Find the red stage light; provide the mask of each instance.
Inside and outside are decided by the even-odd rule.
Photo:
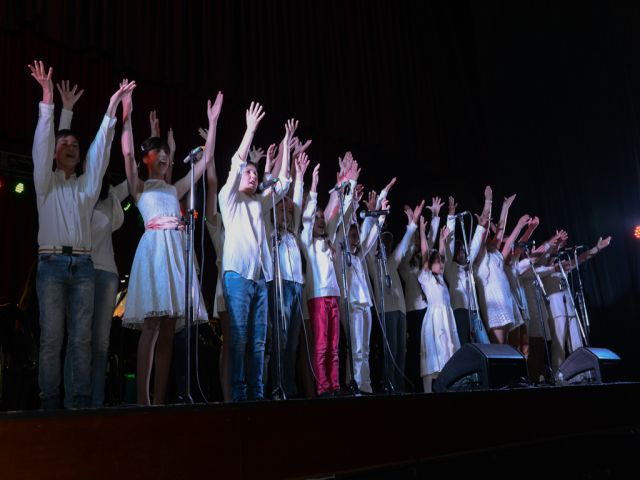
[[[640,225],[637,225],[634,230],[634,236],[636,239],[640,239]]]

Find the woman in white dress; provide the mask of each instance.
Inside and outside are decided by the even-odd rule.
[[[165,175],[170,163],[168,146],[157,137],[148,138],[142,145],[144,163],[148,171],[148,181],[143,181],[139,178],[134,156],[134,146],[131,123],[132,99],[130,94],[123,101],[123,130],[121,139],[129,191],[145,221],[145,232],[140,240],[135,256],[130,276],[128,298],[123,321],[124,326],[142,330],[138,345],[137,358],[137,390],[138,404],[150,405],[149,384],[155,350],[155,361],[154,404],[164,404],[167,383],[172,354],[174,332],[184,327],[184,284],[185,276],[184,239],[179,200],[190,188],[189,173],[172,185],[165,182]],[[208,103],[209,137],[205,146],[204,161],[200,161],[194,166],[196,179],[200,178],[213,155],[213,136],[222,96],[218,94],[215,105]],[[207,316],[203,299],[199,292],[196,302],[195,321],[207,321]],[[198,285],[197,278],[194,274],[193,285]]]
[[[488,235],[481,248],[476,261],[476,276],[479,300],[482,316],[487,324],[492,342],[502,344],[506,343],[509,331],[522,325],[524,321],[513,298],[509,281],[505,271],[503,254],[499,249],[502,242],[508,211],[515,198],[515,194],[504,200],[499,222],[493,234]],[[491,190],[488,186],[485,190],[485,207],[482,214],[479,218],[479,225],[485,228],[489,226],[492,195]],[[490,229],[486,229],[488,234]]]
[[[425,393],[432,393],[432,384],[446,363],[460,346],[454,313],[451,307],[449,292],[444,279],[444,262],[446,241],[450,231],[446,226],[441,229],[439,251],[429,252],[426,235],[426,225],[422,216],[420,222],[421,251],[424,261],[422,270],[418,279],[427,299],[427,310],[422,324],[421,337],[420,368]]]

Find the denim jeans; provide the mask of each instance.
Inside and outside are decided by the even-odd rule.
[[[405,313],[398,311],[385,312],[386,337],[390,349],[385,348],[384,353],[387,357],[387,377],[394,387],[395,393],[402,393],[405,389],[404,375],[405,367],[406,350],[407,322]]]
[[[280,361],[282,376],[281,380],[282,386],[287,397],[292,398],[297,395],[297,391],[295,377],[297,352],[302,322],[302,285],[292,281],[282,280],[282,288],[285,326],[280,325],[279,334]],[[277,378],[278,360],[275,356],[277,347],[275,332],[275,281],[269,283],[269,297],[270,349],[271,353],[269,365],[273,387],[277,387],[274,383]]]
[[[226,271],[223,276],[223,291],[227,310],[229,314],[229,328],[230,362],[232,401],[263,399],[263,381],[264,355],[267,325],[268,305],[268,291],[265,279],[261,277],[257,282],[245,278],[233,271]]]
[[[119,279],[116,274],[103,270],[95,269],[95,281],[94,312],[91,330],[91,345],[92,349],[91,372],[91,406],[95,408],[103,407],[104,401],[104,392],[111,326],[119,283]],[[68,342],[64,366],[64,378],[65,392],[71,392],[73,387],[72,354]],[[65,395],[64,405],[68,408],[72,407],[72,399]]]
[[[41,409],[59,409],[61,374],[61,352],[65,331],[65,318],[67,318],[68,341],[72,359],[71,369],[73,374],[71,389],[72,406],[78,408],[89,407],[91,398],[91,327],[94,305],[94,267],[89,255],[74,256],[66,255],[44,254],[39,256],[36,285],[40,312],[40,326],[39,381]]]

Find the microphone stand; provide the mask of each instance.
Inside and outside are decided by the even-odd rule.
[[[194,403],[191,393],[191,326],[193,322],[194,312],[193,278],[194,270],[194,244],[195,222],[195,178],[194,165],[197,160],[197,154],[190,152],[188,156],[188,162],[191,166],[190,171],[190,181],[189,204],[186,214],[183,218],[185,222],[185,289],[185,309],[186,347],[186,368],[185,391],[183,395],[183,402],[189,404]]]
[[[272,210],[274,233],[272,237],[272,247],[275,253],[273,261],[274,263],[275,279],[274,302],[275,310],[273,331],[275,334],[275,340],[274,344],[276,352],[276,365],[274,383],[272,390],[272,399],[278,399],[286,400],[286,395],[282,383],[282,369],[280,353],[281,352],[280,337],[280,327],[286,332],[286,323],[284,320],[284,304],[279,246],[281,240],[278,228],[276,211],[275,194],[275,184],[271,188]]]
[[[338,189],[338,193],[340,204],[340,209],[343,237],[340,243],[341,249],[341,265],[342,269],[341,273],[344,296],[344,314],[345,322],[347,331],[346,340],[351,372],[351,379],[347,387],[350,393],[354,395],[359,395],[360,391],[355,378],[354,363],[351,339],[351,325],[349,303],[350,296],[347,278],[347,268],[351,266],[351,254],[347,247],[347,242],[348,238],[345,226],[344,193],[342,189]],[[348,184],[345,188],[351,188]]]
[[[524,252],[534,277],[533,282],[536,299],[536,304],[538,315],[538,320],[543,337],[544,342],[545,360],[544,378],[547,383],[551,385],[555,385],[555,378],[553,374],[551,358],[549,347],[549,341],[543,318],[543,309],[542,304],[544,300],[545,308],[549,306],[549,299],[544,287],[541,279],[535,267],[532,259],[530,255],[530,247],[525,244],[524,247]]]
[[[377,229],[377,238],[378,250],[376,254],[378,283],[380,295],[379,317],[381,322],[383,342],[383,366],[384,370],[383,377],[383,389],[384,393],[391,394],[395,392],[395,388],[389,377],[388,372],[389,359],[388,359],[386,322],[385,305],[385,287],[390,284],[390,278],[387,269],[387,256],[386,249],[381,239],[381,226],[376,217],[373,218]]]
[[[586,335],[584,330],[582,324],[580,317],[576,308],[572,293],[570,288],[570,284],[566,273],[562,265],[562,262],[559,258],[558,265],[563,278],[565,287],[568,291],[568,296],[570,300],[572,308],[575,314],[578,327],[579,327],[581,338],[585,346],[587,343]],[[570,329],[568,318],[564,329]],[[566,302],[566,297],[563,297],[565,302]],[[562,345],[563,350],[565,345]],[[566,341],[566,335],[565,337],[565,343]]]
[[[577,253],[577,248],[574,247],[573,254],[575,262],[577,278],[578,278],[578,288],[575,295],[580,311],[581,317],[579,317],[584,323],[583,327],[585,339],[585,346],[590,346],[590,324],[584,294],[584,292],[579,263],[579,259]]]
[[[465,229],[464,220],[464,215],[455,219],[460,221],[463,240],[463,247],[465,251],[466,259],[466,264],[464,268],[467,274],[466,277],[467,301],[469,321],[469,331],[473,341],[475,340],[473,332],[473,319],[477,315],[479,315],[478,308],[478,300],[472,263],[470,257],[470,250],[468,240]],[[470,234],[473,226],[473,217],[471,217],[471,227]]]

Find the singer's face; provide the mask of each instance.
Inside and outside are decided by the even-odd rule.
[[[72,135],[68,135],[58,139],[56,144],[55,157],[57,167],[63,170],[74,170],[80,160],[79,147],[78,140]]]
[[[147,166],[149,170],[149,174],[150,178],[164,178],[165,175],[169,167],[170,158],[169,153],[162,149],[153,149],[148,152],[143,159],[143,161]]]
[[[455,244],[455,252],[454,259],[457,263],[462,265],[466,264],[466,255],[463,247],[461,242],[457,241]]]
[[[313,230],[313,235],[317,237],[323,237],[326,232],[326,224],[324,216],[324,212],[322,208],[318,208],[316,212]]]
[[[442,274],[443,272],[443,265],[440,259],[438,257],[431,265],[430,267],[433,274]]]
[[[256,192],[258,185],[258,176],[256,168],[253,164],[247,163],[242,172],[242,174],[239,189],[242,192],[246,194],[253,194]]]

